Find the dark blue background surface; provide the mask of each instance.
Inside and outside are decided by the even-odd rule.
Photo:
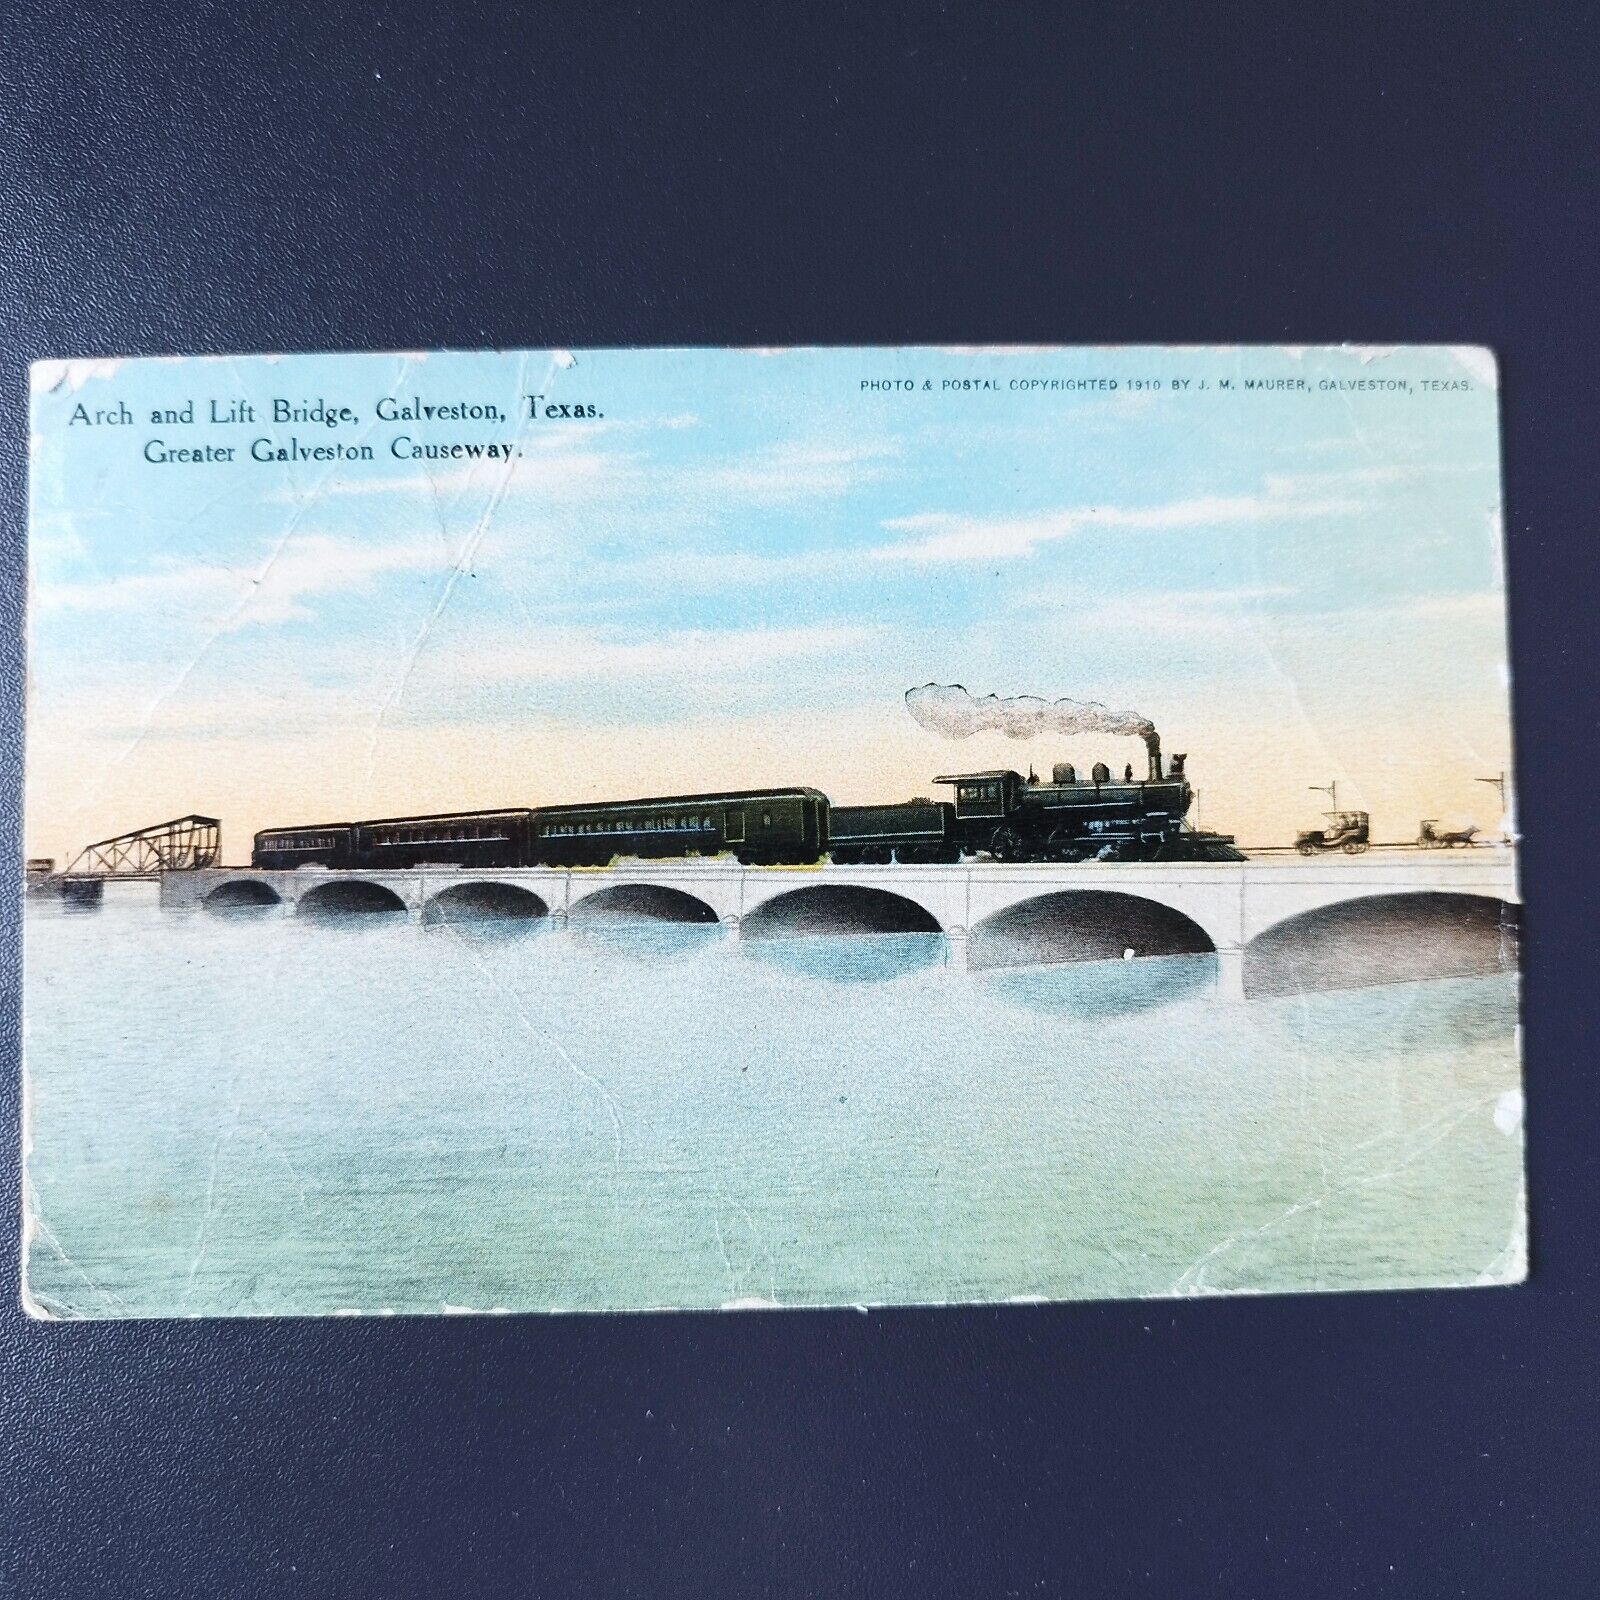
[[[4,519],[4,804],[16,808],[27,360],[40,355],[643,343],[1436,340],[1491,343],[1501,352],[1529,928],[1527,992],[1535,1279],[1521,1290],[938,1312],[74,1327],[29,1325],[7,1288],[0,1316],[0,1592],[30,1595],[1463,1595],[1592,1593],[1596,1548],[1596,1116],[1592,1034],[1595,339],[1594,32],[1549,8],[1357,8],[1291,27],[1287,7],[880,8],[740,7],[675,15],[485,4],[12,6],[0,46],[0,506]],[[15,1148],[5,1135],[3,1281],[16,1282]],[[6,1127],[17,1117],[15,981],[4,1006]],[[10,949],[17,923],[14,827],[0,861]]]

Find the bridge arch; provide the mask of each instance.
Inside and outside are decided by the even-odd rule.
[[[1356,896],[1289,916],[1258,933],[1244,948],[1243,978],[1246,995],[1272,995],[1449,977],[1495,975],[1518,966],[1519,906],[1491,895],[1452,891],[1420,890]]]
[[[1130,951],[1136,957],[1210,954],[1216,949],[1213,939],[1199,923],[1166,903],[1124,891],[1067,888],[1020,900],[978,921],[969,932],[969,965],[983,967],[1125,959]]]
[[[715,910],[703,900],[681,889],[645,883],[625,883],[599,889],[585,895],[571,906],[568,915],[572,922],[627,920],[687,924],[715,924],[720,920]]]
[[[360,879],[340,879],[317,884],[301,896],[296,908],[298,913],[312,915],[374,914],[402,912],[406,909],[404,900],[392,890],[380,884]]]
[[[943,931],[937,919],[920,903],[896,892],[863,885],[823,884],[780,892],[746,913],[740,929],[746,938],[786,937],[823,934],[937,934]]]
[[[431,897],[424,905],[422,919],[425,925],[486,921],[534,921],[548,916],[549,907],[539,895],[520,886],[491,880],[453,884]]]
[[[271,885],[259,879],[234,879],[219,884],[204,896],[202,905],[205,910],[220,911],[261,908],[282,905],[282,898]]]

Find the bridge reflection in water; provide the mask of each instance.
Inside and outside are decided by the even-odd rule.
[[[734,932],[750,956],[809,976],[838,981],[880,980],[948,960],[985,975],[1022,1004],[1045,1009],[1070,988],[1076,1010],[1096,1004],[1092,969],[1110,963],[1141,963],[1138,976],[1115,979],[1116,1011],[1200,984],[1261,996],[1416,979],[1500,973],[1516,967],[1519,899],[1514,851],[1485,850],[1455,854],[1189,864],[963,865],[749,869],[730,862],[625,862],[601,871],[555,869],[265,872],[220,868],[168,873],[161,880],[161,903],[169,908],[258,913],[273,910],[355,923],[411,915],[427,926],[567,927],[574,936],[647,958],[683,955]],[[1025,975],[1045,967],[1074,970],[1066,988]]]
[[[996,996],[1014,1005],[1033,1012],[1085,1018],[1112,1017],[1161,1008],[1218,988],[1222,980],[1220,958],[1213,953],[1169,956],[1138,960],[1078,962],[1062,965],[1013,966],[985,971],[981,979]]]

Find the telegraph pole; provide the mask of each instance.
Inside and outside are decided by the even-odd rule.
[[[1480,777],[1474,780],[1494,787],[1498,794],[1501,810],[1499,829],[1502,842],[1510,842],[1506,827],[1506,772],[1502,769],[1495,777]]]

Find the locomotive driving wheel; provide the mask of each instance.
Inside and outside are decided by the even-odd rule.
[[[997,861],[1006,863],[1017,862],[1025,859],[1025,848],[1023,839],[1017,830],[1009,826],[1003,826],[995,831],[992,837],[990,847],[991,853]]]

